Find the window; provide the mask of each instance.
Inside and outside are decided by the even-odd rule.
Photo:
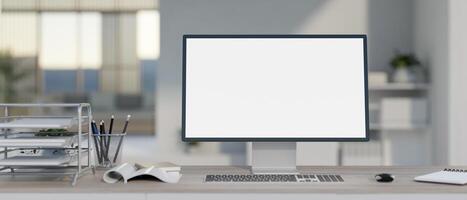
[[[0,51],[10,51],[15,59],[22,59],[27,58],[28,62],[20,62],[31,69],[32,75],[28,80],[21,80],[21,85],[27,81],[34,92],[17,87],[18,93],[32,95],[17,101],[32,102],[36,101],[45,102],[90,102],[93,107],[95,118],[100,119],[116,113],[127,113],[135,116],[133,123],[138,125],[131,128],[130,133],[154,133],[154,109],[155,75],[159,57],[159,14],[153,1],[139,4],[127,4],[133,6],[126,8],[126,4],[115,7],[93,7],[87,4],[80,8],[88,11],[74,11],[68,7],[61,8],[45,2],[40,4],[44,9],[40,7],[32,8],[28,5],[24,5],[7,0],[2,2],[3,10],[0,14]],[[23,7],[30,12],[21,11]],[[11,10],[7,9],[12,6]]]

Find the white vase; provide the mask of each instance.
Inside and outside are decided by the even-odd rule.
[[[401,83],[410,83],[414,82],[414,75],[411,70],[408,69],[408,67],[403,67],[405,68],[397,68],[393,73],[393,77],[392,77],[394,82]]]

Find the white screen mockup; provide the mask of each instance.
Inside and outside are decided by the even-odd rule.
[[[186,38],[185,103],[185,138],[337,138],[366,138],[365,91],[364,42],[363,38]]]

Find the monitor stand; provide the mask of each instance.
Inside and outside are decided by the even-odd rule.
[[[296,142],[252,142],[252,163],[251,170],[253,174],[298,174],[296,166]]]

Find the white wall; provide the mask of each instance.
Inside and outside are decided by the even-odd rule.
[[[467,84],[467,14],[467,1],[463,0],[449,0],[449,16],[448,14],[449,22],[449,66],[449,100],[449,143],[449,154],[450,164],[455,165],[467,165],[467,144],[467,92],[466,88]]]
[[[434,164],[467,165],[467,157],[464,152],[467,152],[467,145],[464,144],[467,140],[467,92],[465,88],[467,84],[467,58],[464,53],[467,52],[467,27],[465,22],[467,19],[467,1],[463,0],[448,0],[444,1],[434,0],[417,0],[415,4],[414,31],[415,45],[415,51],[423,63],[427,63],[431,71],[432,95],[433,148]]]
[[[449,87],[448,82],[449,78],[448,67],[448,34],[447,30],[448,26],[448,12],[447,1],[431,0],[416,0],[414,7],[414,51],[421,61],[430,69],[431,79],[431,115],[433,138],[432,148],[433,160],[434,164],[444,164],[448,162],[447,157],[447,153],[448,142],[447,138],[449,117],[448,112],[448,91]]]
[[[182,35],[190,33],[219,34],[279,34],[300,33],[304,34],[319,33],[376,33],[369,36],[370,60],[370,67],[375,66],[385,66],[395,47],[405,50],[410,50],[412,37],[408,28],[407,19],[410,14],[411,2],[402,0],[389,1],[377,0],[269,0],[198,0],[194,1],[186,0],[162,0],[160,4],[161,20],[161,50],[160,65],[157,72],[156,123],[157,135],[157,145],[171,156],[175,155],[184,160],[181,150],[179,133],[181,114],[181,71]],[[303,150],[298,157],[313,158],[308,152],[317,151],[312,144],[299,145]],[[220,147],[215,143],[203,144],[206,152],[216,151]],[[319,151],[322,158],[328,158],[336,152]],[[331,146],[336,144],[329,143],[319,145]],[[327,162],[335,162],[334,159]]]
[[[369,58],[369,63],[372,69],[378,70],[387,69],[390,58],[393,56],[396,50],[407,53],[413,51],[413,9],[414,9],[413,5],[414,1],[410,0],[368,0],[368,38],[369,40],[368,45],[369,50],[368,54]]]

